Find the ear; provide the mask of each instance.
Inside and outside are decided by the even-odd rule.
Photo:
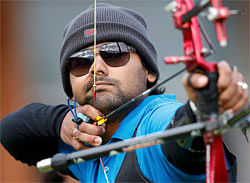
[[[147,71],[149,70],[146,70],[147,78],[148,82],[152,83],[155,82],[156,78],[157,77],[153,74],[149,72]]]

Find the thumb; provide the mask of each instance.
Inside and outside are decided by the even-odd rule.
[[[208,83],[208,77],[206,75],[199,73],[191,73],[193,74],[189,74],[186,78],[186,82],[184,79],[184,84],[186,87],[199,88],[204,88]]]

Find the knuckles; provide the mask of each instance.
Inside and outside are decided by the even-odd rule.
[[[231,97],[232,96],[226,95],[221,95],[219,98],[219,102],[222,104],[226,103]]]
[[[244,89],[238,86],[237,91],[237,96],[238,94],[239,98],[243,98],[244,97],[244,93],[245,93]]]
[[[105,129],[103,127],[99,126],[92,125],[87,123],[81,123],[83,124],[79,125],[79,130],[84,133],[92,132],[90,133],[93,135],[97,135],[99,136],[104,134],[105,133]]]
[[[242,98],[244,102],[245,105],[248,101],[248,91],[244,91],[243,94]]]
[[[234,79],[235,80],[232,80],[231,84],[233,88],[238,89],[239,88],[237,83],[238,81]]]
[[[82,150],[82,145],[78,143],[73,146],[75,149],[75,150],[80,151],[78,150]]]
[[[101,115],[102,113],[97,109],[91,105],[87,104],[85,105],[83,105],[78,107],[79,112],[80,112],[90,117],[90,118],[93,117],[95,118],[97,115]]]
[[[79,107],[80,111],[80,112],[84,113],[88,113],[86,112],[93,110],[93,107],[91,105],[87,104]]]

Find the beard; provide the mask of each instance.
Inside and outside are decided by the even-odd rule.
[[[87,103],[94,106],[96,108],[106,115],[122,105],[122,104],[126,103],[133,98],[133,95],[127,94],[118,89],[116,93],[114,94],[108,93],[104,91],[100,90],[97,90],[96,93],[96,97],[95,102],[93,98],[94,97],[88,98],[86,99]]]
[[[119,80],[101,77],[97,77],[95,81],[104,81],[108,83],[112,84],[113,88],[112,93],[101,89],[97,90],[96,91],[96,98],[95,101],[93,96],[87,96],[86,99],[85,104],[89,104],[93,106],[99,110],[105,115],[106,115],[119,107],[124,104],[128,102],[132,99],[139,95],[141,93],[146,90],[146,85],[147,81],[146,74],[145,72],[138,72],[138,77],[136,81],[130,81],[133,82],[133,83],[128,91],[122,91],[121,87],[121,84]],[[88,82],[87,86],[87,90],[91,89],[93,85],[93,81],[92,80]]]

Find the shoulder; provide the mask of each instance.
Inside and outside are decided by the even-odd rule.
[[[146,98],[143,103],[145,103],[145,107],[146,107],[141,123],[138,129],[139,134],[142,135],[159,131],[161,131],[165,130],[172,120],[174,116],[176,111],[179,107],[183,105],[183,104],[175,100],[175,95],[153,95]]]

